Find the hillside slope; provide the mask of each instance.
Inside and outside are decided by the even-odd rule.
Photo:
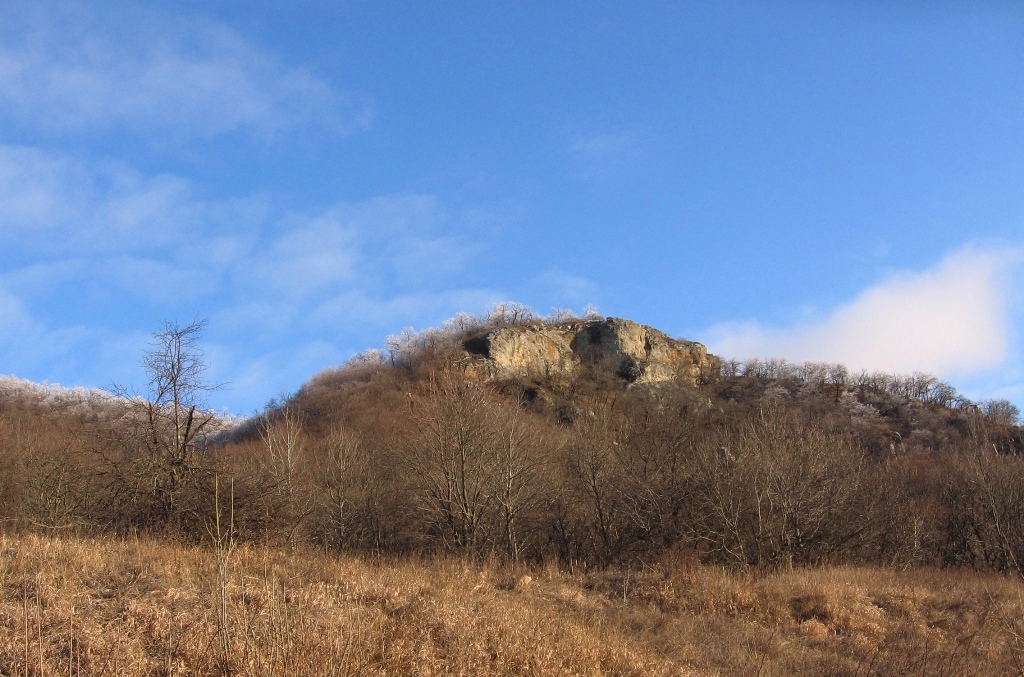
[[[625,320],[596,318],[540,320],[518,310],[479,318],[460,316],[441,329],[389,338],[386,350],[367,353],[312,378],[299,392],[225,434],[213,425],[182,445],[171,427],[197,413],[137,399],[110,399],[92,408],[0,391],[0,519],[11,529],[57,529],[83,532],[172,534],[196,541],[207,540],[219,506],[231,506],[235,538],[248,541],[306,543],[336,551],[400,554],[432,552],[528,561],[639,565],[681,548],[702,561],[740,568],[828,564],[944,565],[1019,572],[1024,561],[1023,438],[1016,411],[1006,402],[970,403],[937,379],[924,375],[852,374],[839,365],[720,361],[699,346]],[[554,363],[547,349],[557,337]]]

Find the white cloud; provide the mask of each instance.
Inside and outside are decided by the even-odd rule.
[[[39,271],[44,268],[61,276],[88,275],[91,282],[106,281],[154,301],[168,300],[184,289],[189,297],[215,293],[219,284],[231,291],[264,294],[290,304],[303,297],[346,292],[356,288],[399,289],[404,286],[430,284],[460,271],[483,245],[482,241],[453,233],[453,221],[430,195],[404,194],[378,196],[358,203],[340,203],[313,214],[274,214],[265,200],[257,196],[210,201],[199,198],[190,181],[170,174],[146,176],[120,162],[92,165],[69,157],[21,146],[0,145],[0,244],[10,260],[22,261],[21,267],[9,266],[4,276],[10,282],[16,278],[42,289]]]
[[[137,360],[124,358],[146,342],[145,329],[133,325],[136,311],[148,318],[210,316],[210,336],[240,353],[219,366],[218,379],[251,384],[281,382],[286,372],[303,378],[406,323],[430,324],[463,308],[484,308],[507,294],[464,287],[459,280],[476,253],[487,246],[488,225],[478,212],[448,214],[433,196],[418,194],[384,195],[356,203],[340,203],[310,213],[284,213],[260,195],[206,200],[188,179],[170,174],[146,175],[120,162],[95,163],[35,148],[0,144],[0,354],[10,369],[30,378],[105,385],[138,381]],[[308,346],[303,360],[285,360],[269,372],[261,365],[265,358],[275,363],[294,350],[283,346]]]
[[[384,293],[437,280],[462,269],[471,255],[483,246],[480,242],[451,234],[452,224],[431,195],[397,194],[376,197],[359,203],[340,203],[317,214],[290,214],[265,227],[262,237],[250,241],[248,251],[236,254],[231,274],[237,284],[249,291],[262,291],[293,304],[300,298],[316,299],[357,289]]]
[[[209,202],[195,198],[191,182],[177,176],[164,174],[148,177],[123,164],[110,162],[94,165],[61,155],[23,146],[0,145],[0,241],[8,250],[50,255],[73,252],[77,255],[143,251],[157,249],[162,251],[217,236],[218,231],[235,224],[257,220],[265,209],[260,199],[252,198]]]
[[[783,357],[795,361],[824,361],[845,363],[848,367],[897,372],[924,371],[942,376],[970,374],[992,369],[1009,360],[1012,338],[1008,276],[1020,258],[1018,252],[966,248],[948,255],[940,264],[923,272],[899,274],[863,291],[856,299],[836,309],[820,321],[784,328],[765,327],[756,322],[718,325],[706,332],[709,349],[728,358]]]
[[[638,130],[628,130],[623,132],[603,133],[576,136],[564,149],[557,153],[567,161],[569,171],[574,178],[586,181],[591,180],[608,179],[638,168],[648,153],[648,142]]]
[[[186,262],[180,263],[144,258],[126,256],[99,260],[92,263],[88,275],[90,285],[117,289],[123,295],[127,294],[148,302],[161,304],[190,303],[217,292],[217,271]]]
[[[441,319],[458,311],[478,309],[480,313],[506,296],[495,289],[451,289],[433,292],[419,291],[388,295],[376,294],[366,290],[357,289],[335,296],[314,308],[306,319],[306,323],[315,329],[344,326],[354,323],[375,330],[401,325],[418,324],[420,329],[431,322],[440,323]]]
[[[620,157],[624,155],[633,155],[638,152],[639,136],[635,130],[618,133],[605,133],[588,136],[578,136],[571,142],[566,151],[568,155],[587,161],[597,161],[612,157]]]
[[[250,261],[240,260],[239,276],[268,291],[283,292],[293,297],[351,281],[357,254],[357,231],[329,212],[309,219],[291,218],[278,236],[267,238],[258,245]]]
[[[454,233],[452,226],[453,219],[443,210],[434,196],[409,193],[377,197],[344,209],[343,217],[362,235],[362,244],[368,256],[377,261],[387,262],[380,270],[386,277],[416,283],[433,281],[463,269],[472,256],[482,249],[481,242]],[[458,230],[467,231],[465,224],[460,222]],[[365,275],[374,274],[365,268],[360,272]]]
[[[0,149],[0,236],[21,236],[27,232],[52,228],[54,224],[67,223],[80,217],[80,205],[91,198],[88,173],[75,162],[50,155],[36,149],[3,144]]]
[[[0,281],[27,299],[44,299],[67,290],[95,292],[94,296],[107,296],[112,292],[174,307],[214,304],[225,324],[274,335],[291,330],[298,317],[328,318],[339,313],[327,309],[353,302],[371,314],[395,315],[397,305],[407,309],[428,297],[427,306],[436,307],[446,280],[464,270],[475,254],[487,245],[484,238],[453,233],[454,226],[469,218],[479,227],[480,214],[450,217],[432,195],[412,194],[382,195],[357,203],[340,203],[316,213],[275,214],[261,197],[247,197],[213,201],[198,198],[190,181],[173,175],[146,176],[120,163],[92,165],[69,157],[25,147],[0,145],[0,249],[6,253],[7,268],[0,276]]]
[[[132,131],[157,139],[204,138],[245,130],[267,138],[312,125],[346,134],[369,123],[370,109],[364,101],[342,92],[306,69],[286,66],[226,28],[208,21],[188,20],[121,3],[103,9],[56,3],[39,6],[23,3],[11,3],[0,9],[0,106],[22,122],[57,131]]]
[[[7,342],[12,341],[28,333],[34,333],[37,326],[20,300],[0,287],[0,341]]]
[[[543,297],[554,303],[573,306],[581,306],[598,302],[599,292],[599,285],[589,278],[573,274],[557,268],[551,268],[534,277],[531,283]]]
[[[101,351],[93,350],[98,343],[109,342],[113,337],[113,333],[103,328],[94,329],[78,326],[51,328],[34,316],[30,305],[21,298],[0,285],[0,355],[4,355],[7,368],[18,364],[21,375],[29,375],[42,367],[53,373],[59,372],[62,365],[77,363],[83,366],[86,371],[93,371],[101,367],[106,367],[106,378],[115,378],[123,362],[124,351],[116,355],[98,355]]]

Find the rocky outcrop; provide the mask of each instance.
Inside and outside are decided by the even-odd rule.
[[[487,358],[486,369],[488,376],[499,378],[521,377],[538,378],[570,378],[576,376],[582,368],[581,361],[571,348],[573,333],[557,327],[526,325],[516,325],[499,328],[484,336],[469,340],[465,344],[467,351]]]
[[[543,325],[539,324],[506,326],[466,341],[463,347],[482,362],[483,370],[489,378],[516,378],[573,379],[588,366],[599,369],[605,367],[627,380],[636,383],[653,383],[676,380],[695,385],[703,376],[718,373],[719,361],[699,343],[675,340],[658,330],[627,320],[610,318],[560,325]]]
[[[573,351],[583,359],[591,363],[601,361],[608,362],[624,378],[632,382],[659,382],[679,379],[696,383],[702,371],[717,365],[717,358],[708,355],[706,348],[700,343],[675,340],[657,329],[631,321],[615,318],[609,318],[603,321],[591,323],[577,334],[573,342]]]

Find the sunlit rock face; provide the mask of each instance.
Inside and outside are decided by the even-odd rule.
[[[575,378],[582,369],[581,359],[573,352],[571,345],[576,332],[571,328],[550,326],[519,325],[501,328],[466,342],[465,346],[468,352],[485,358],[484,371],[489,378],[512,378],[516,377],[558,379]]]
[[[698,343],[673,339],[659,330],[624,319],[610,318],[562,325],[519,325],[504,327],[465,342],[466,351],[482,361],[482,371],[490,378],[514,378],[573,379],[587,367],[607,368],[632,383],[655,383],[669,381],[679,381],[695,385],[704,377],[718,373],[719,360]]]
[[[650,383],[674,380],[683,380],[695,385],[703,373],[717,372],[718,359],[708,354],[706,348],[700,343],[675,340],[657,329],[628,320],[615,318],[590,323],[576,334],[572,346],[574,352],[587,362],[608,361],[621,376],[632,382]]]

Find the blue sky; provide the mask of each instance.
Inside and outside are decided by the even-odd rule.
[[[228,383],[210,404],[244,414],[404,328],[436,326],[459,311],[480,313],[499,300],[518,300],[541,312],[594,304],[605,315],[628,317],[704,343],[726,357],[772,356],[846,362],[856,368],[935,372],[975,399],[1008,398],[1024,408],[1024,295],[1024,6],[1009,2],[397,3],[363,2],[14,2],[0,2],[0,373],[66,385],[143,384],[139,362],[150,333],[166,320],[210,319],[204,342],[212,380]]]

